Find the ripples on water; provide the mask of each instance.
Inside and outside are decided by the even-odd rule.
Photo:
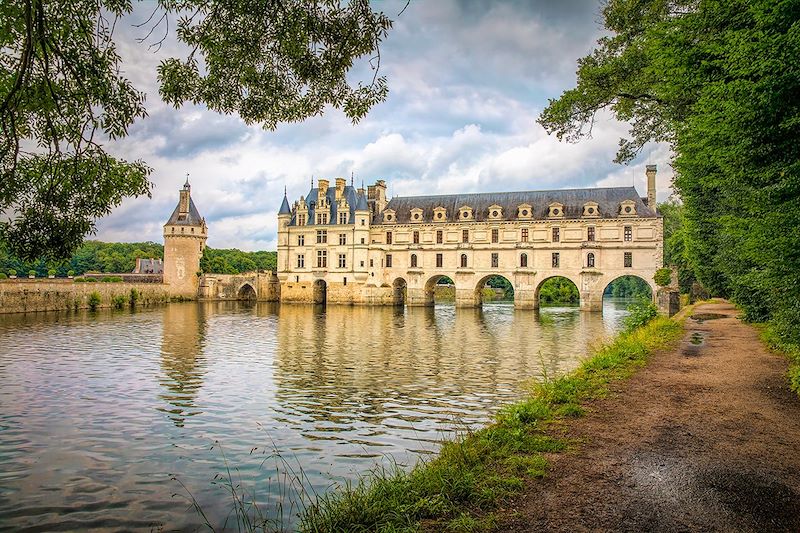
[[[158,528],[189,529],[203,525],[180,483],[186,486],[216,528],[225,524],[232,502],[216,477],[230,465],[234,479],[257,494],[262,510],[290,524],[298,499],[287,479],[302,471],[305,490],[320,492],[390,460],[406,465],[436,450],[438,440],[485,423],[500,406],[520,396],[526,383],[545,372],[553,376],[575,367],[591,345],[617,331],[625,305],[608,299],[602,315],[565,307],[521,312],[506,304],[486,304],[483,309],[340,307],[319,308],[297,305],[178,304],[137,312],[118,312],[0,315],[0,528],[48,530]]]

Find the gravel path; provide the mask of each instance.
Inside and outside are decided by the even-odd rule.
[[[584,442],[576,452],[551,456],[552,469],[547,478],[532,482],[524,494],[504,511],[498,531],[800,531],[800,399],[788,389],[785,373],[788,361],[765,350],[755,329],[736,319],[736,309],[728,303],[709,303],[694,309],[694,316],[711,313],[724,316],[705,320],[686,319],[686,335],[677,349],[659,354],[609,398],[595,403],[587,416],[568,425],[567,436]]]

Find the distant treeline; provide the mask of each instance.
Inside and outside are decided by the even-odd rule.
[[[115,273],[128,273],[134,270],[137,258],[150,258],[163,259],[163,245],[155,242],[125,243],[107,243],[99,241],[86,241],[69,259],[62,261],[23,261],[9,253],[0,241],[0,273],[7,274],[13,270],[20,276],[27,275],[32,270],[36,272],[37,277],[45,277],[51,269],[56,271],[56,276],[63,277],[71,271],[78,276],[88,272]],[[244,252],[237,249],[218,249],[206,248],[201,263],[201,271],[211,273],[237,274],[243,272],[259,270],[274,270],[276,266],[276,252],[261,251],[257,252]]]

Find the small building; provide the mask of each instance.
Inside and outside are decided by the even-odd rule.
[[[137,274],[163,274],[163,260],[151,258],[147,259],[143,258],[136,258],[136,265],[132,273]]]

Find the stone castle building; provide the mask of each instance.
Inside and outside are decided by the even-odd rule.
[[[205,220],[199,213],[191,197],[191,189],[188,179],[180,191],[178,204],[164,226],[164,242],[163,283],[168,285],[170,294],[176,297],[196,298],[198,293],[200,270],[200,263],[206,243],[208,232]]]
[[[656,294],[653,275],[663,264],[663,223],[655,208],[656,165],[647,165],[647,197],[641,198],[634,187],[628,187],[397,197],[388,200],[386,183],[381,179],[366,189],[357,189],[338,178],[332,187],[324,178],[303,197],[291,205],[285,195],[278,214],[278,275],[281,301],[323,303],[432,305],[435,284],[445,276],[454,281],[457,306],[468,307],[481,305],[481,291],[489,277],[504,276],[513,286],[515,307],[538,308],[538,291],[545,280],[559,275],[572,281],[579,290],[582,310],[601,310],[603,292],[610,282],[624,275],[635,275],[645,280]],[[165,236],[172,234],[172,217],[165,229]]]

